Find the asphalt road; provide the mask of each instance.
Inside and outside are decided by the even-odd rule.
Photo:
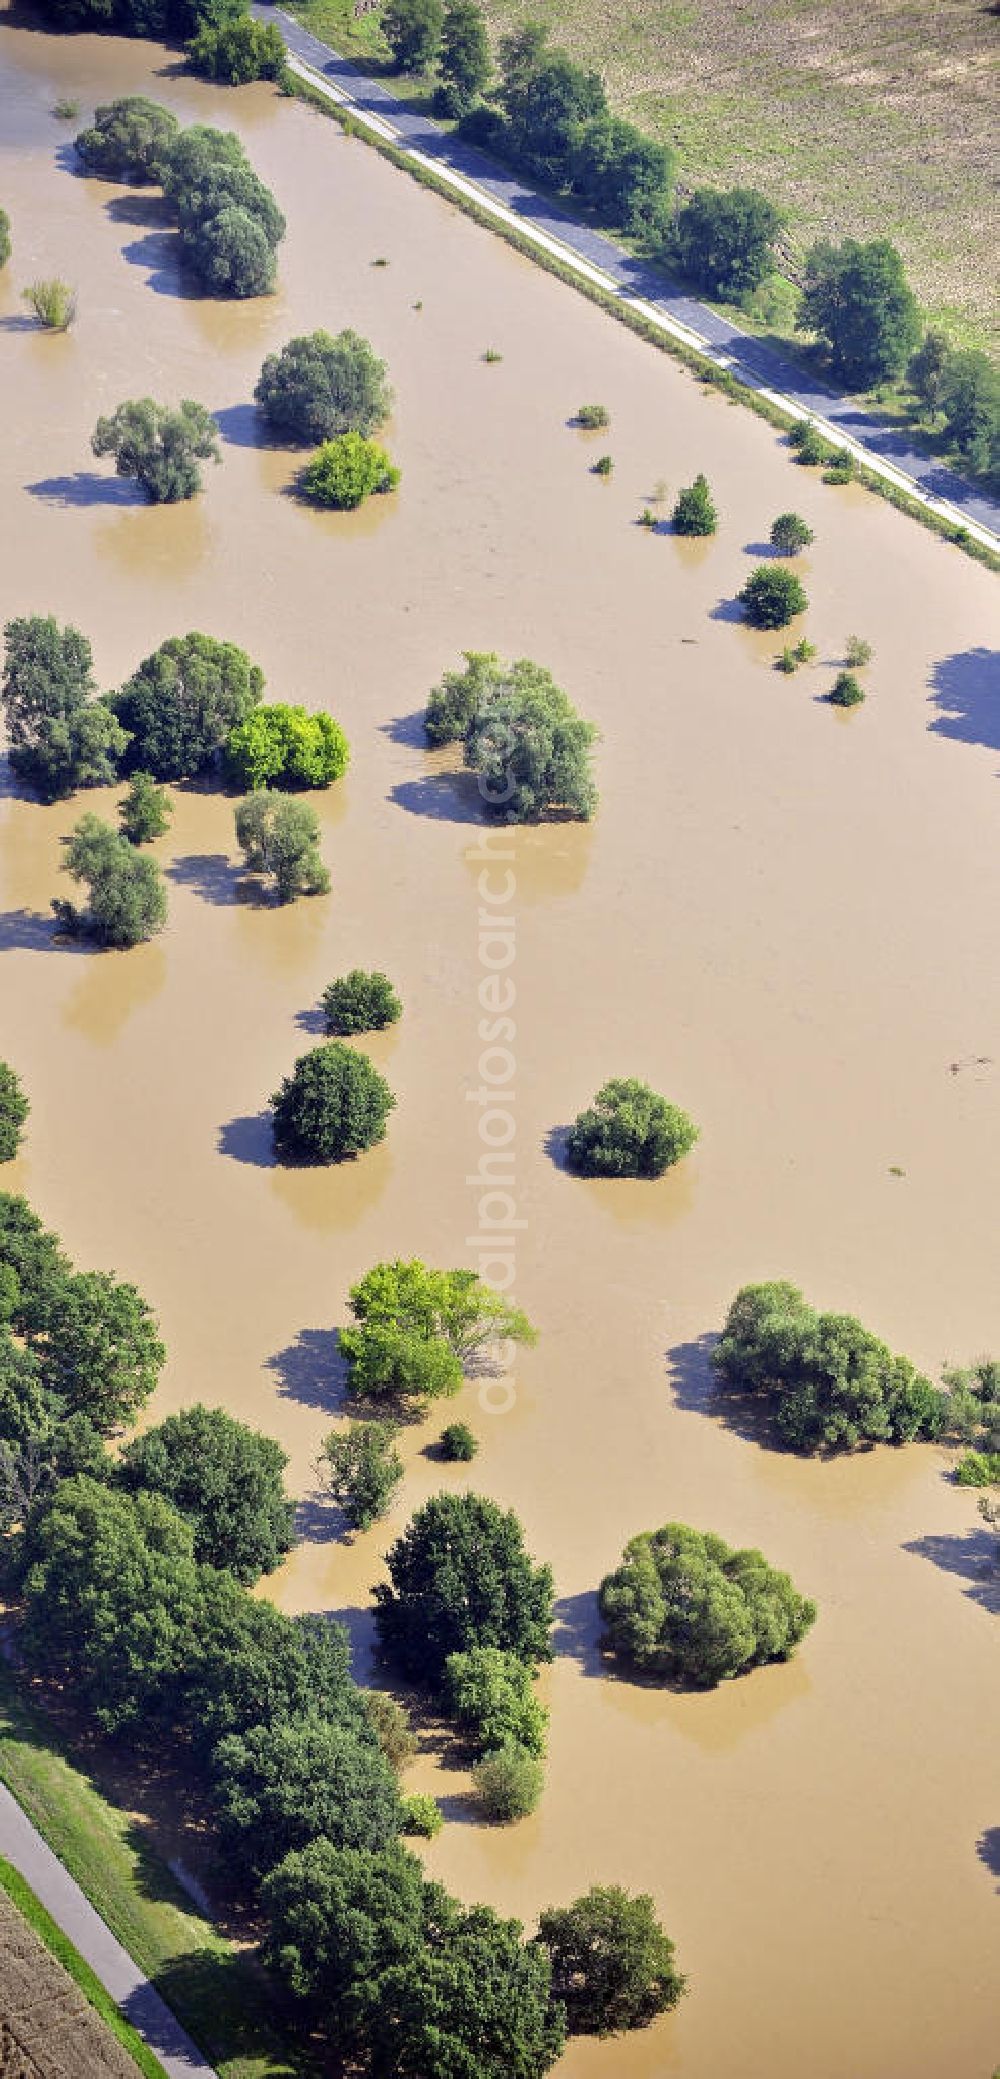
[[[19,1870],[55,1922],[94,1971],[124,2014],[156,2055],[170,2079],[218,2079],[156,1990],[115,1938],[75,1882],[39,1834],[7,1788],[0,1783],[0,1852]]]
[[[904,431],[884,426],[857,401],[827,388],[773,350],[692,297],[672,288],[666,278],[616,245],[612,239],[577,222],[479,150],[441,131],[432,120],[407,108],[378,79],[367,76],[280,9],[258,2],[251,10],[261,19],[277,23],[289,49],[351,98],[360,111],[390,122],[404,145],[469,180],[534,228],[545,232],[602,271],[631,296],[638,296],[724,353],[736,377],[780,393],[807,414],[824,418],[869,452],[908,474],[928,496],[947,500],[967,519],[1000,535],[1000,504],[913,446]]]

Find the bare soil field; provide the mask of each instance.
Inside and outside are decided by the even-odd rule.
[[[117,2043],[59,1962],[52,1956],[6,1894],[0,1888],[0,2079],[136,2079],[136,2066],[121,2045]]]
[[[572,54],[601,71],[614,107],[679,150],[683,185],[745,182],[759,187],[790,210],[793,244],[802,251],[816,236],[890,236],[897,242],[927,310],[968,343],[996,344],[997,185],[994,129],[1000,20],[981,0],[841,0],[821,7],[808,0],[771,0],[767,7],[713,0],[614,0],[603,8],[572,0],[485,0],[494,37],[531,15],[543,19]]]

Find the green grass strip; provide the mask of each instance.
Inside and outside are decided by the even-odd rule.
[[[57,1728],[20,1693],[15,1673],[0,1660],[0,1777],[124,1948],[155,1985],[174,2014],[223,2079],[313,2079],[316,2067],[283,2029],[275,1993],[251,1955],[238,1950],[196,1908],[147,1841],[143,1828],[105,1796],[90,1775],[71,1759]]]
[[[356,137],[423,186],[429,188],[533,262],[582,295],[649,344],[687,366],[703,384],[719,390],[730,401],[747,407],[780,431],[788,432],[801,421],[682,341],[665,332],[624,301],[582,275],[511,226],[368,127],[363,117],[331,100],[297,74],[287,72],[281,91],[337,121],[348,136]],[[1000,574],[1000,556],[961,527],[931,511],[906,491],[864,466],[857,465],[852,479],[989,569]]]
[[[163,2066],[143,2039],[128,2021],[102,1983],[47,1911],[16,1867],[0,1856],[0,1884],[27,1923],[77,1986],[111,2032],[129,2053],[138,2069],[150,2079],[166,2079]]]

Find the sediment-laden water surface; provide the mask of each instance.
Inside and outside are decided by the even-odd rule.
[[[490,1416],[470,1384],[456,1405],[482,1439],[471,1482],[517,1509],[560,1594],[547,1790],[537,1818],[501,1832],[464,1814],[461,1778],[418,1764],[454,1817],[426,1859],[455,1889],[525,1917],[604,1878],[654,1892],[691,1984],[678,2015],[633,2039],[569,2048],[565,2078],[982,2079],[1000,2055],[996,1984],[999,1671],[990,1543],[938,1451],[919,1447],[822,1465],[775,1454],[725,1424],[711,1404],[705,1349],[741,1281],[787,1275],[819,1303],[853,1311],[931,1370],[1000,1345],[996,1182],[1000,1160],[1000,699],[988,690],[994,580],[884,505],[793,466],[780,440],[311,112],[260,87],[231,94],[194,84],[157,48],[5,27],[0,44],[0,200],[12,217],[15,257],[0,281],[2,617],[50,611],[90,635],[101,684],[114,686],[165,637],[197,628],[242,642],[266,669],[270,694],[330,708],[352,739],[350,775],[319,804],[333,894],[277,912],[238,901],[231,801],[180,790],[169,840],[170,928],[153,945],[118,957],[55,947],[47,907],[60,886],[60,837],[94,797],[48,810],[9,794],[0,805],[0,1052],[22,1072],[34,1104],[25,1154],[2,1181],[26,1192],[78,1260],[134,1278],[157,1308],[171,1355],[154,1415],[202,1397],[281,1437],[305,1498],[318,1443],[339,1410],[335,1333],[349,1284],[381,1256],[466,1262],[478,1221],[480,898],[476,806],[422,749],[418,717],[432,682],[470,646],[538,658],[601,726],[595,824],[519,831],[509,840],[516,1010],[516,1292],[541,1334],[518,1368],[513,1408]],[[761,1547],[821,1608],[797,1660],[705,1696],[677,1696],[609,1679],[597,1657],[594,1589],[628,1535],[675,1517]],[[51,103],[133,91],[239,130],[289,218],[277,296],[242,306],[186,294],[157,197],[76,178]],[[250,398],[262,357],[294,332],[348,324],[370,337],[392,367],[400,492],[356,517],[320,517],[287,495],[297,458],[261,445]],[[403,1024],[370,1045],[399,1098],[385,1146],[340,1172],[274,1169],[262,1107],[311,1034],[321,987],[353,964],[384,968],[405,1000]],[[586,1185],[564,1174],[550,1140],[609,1074],[640,1074],[695,1115],[703,1137],[677,1174],[654,1187]],[[195,504],[147,509],[88,450],[97,414],[140,394],[198,398],[220,417],[225,457]],[[426,1455],[441,1413],[406,1434],[407,1478],[389,1522],[351,1545],[332,1540],[321,1509],[273,1591],[286,1607],[346,1613],[367,1670],[366,1595],[390,1539],[425,1495],[469,1476]],[[769,668],[779,642],[741,629],[730,605],[775,514],[792,506],[817,530],[801,565],[820,662],[788,679]],[[718,538],[690,546],[633,524],[660,478],[674,491],[704,468],[722,511]],[[44,337],[20,315],[19,286],[48,271],[76,282],[81,315],[68,337]],[[852,630],[874,644],[867,705],[843,718],[822,703]],[[613,479],[589,474],[596,447],[566,423],[591,398],[609,406]]]

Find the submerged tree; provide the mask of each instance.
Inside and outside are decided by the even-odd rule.
[[[514,1512],[503,1512],[495,1502],[474,1494],[439,1495],[424,1503],[386,1557],[390,1581],[375,1588],[376,1624],[383,1650],[410,1677],[436,1688],[442,1684],[449,1655],[481,1647],[497,1647],[530,1665],[551,1658],[550,1635],[553,1606],[552,1569],[534,1563],[524,1549],[524,1531]]]
[[[418,1260],[398,1260],[375,1265],[350,1292],[349,1301],[356,1325],[340,1331],[340,1348],[349,1365],[347,1392],[353,1399],[416,1404],[458,1391],[465,1370],[486,1351],[512,1341],[533,1342],[536,1335],[525,1315],[469,1270],[434,1271]]]
[[[60,629],[54,617],[33,616],[8,622],[4,630],[6,653],[0,694],[7,730],[12,771],[45,802],[62,798],[81,787],[112,783],[128,741],[127,734],[105,704],[95,698],[90,642],[72,625]]]
[[[365,1531],[386,1512],[393,1493],[403,1476],[403,1463],[394,1445],[399,1425],[393,1420],[350,1422],[345,1430],[330,1431],[323,1443],[316,1471],[325,1489],[342,1510],[350,1528]]]
[[[264,674],[237,645],[196,632],[168,639],[142,663],[120,691],[108,702],[129,736],[126,769],[150,773],[158,781],[173,781],[198,775],[215,763],[231,731],[247,717],[263,692]]]
[[[273,785],[291,790],[327,787],[344,775],[349,759],[349,748],[344,732],[332,716],[323,711],[310,714],[302,706],[278,703],[254,707],[230,732],[224,750],[227,778],[245,790],[255,790]]]
[[[351,431],[368,437],[388,418],[393,401],[385,363],[379,359],[368,341],[348,328],[333,336],[323,330],[292,338],[280,352],[266,357],[253,395],[274,432],[293,440],[316,444]]]
[[[326,1031],[332,1035],[350,1035],[367,1031],[382,1030],[398,1020],[402,1013],[402,1005],[389,979],[382,973],[355,969],[328,985],[321,998]]]
[[[158,786],[150,774],[140,770],[135,772],[119,808],[119,824],[121,833],[131,844],[138,846],[146,844],[165,834],[172,814],[172,804],[164,789]]]
[[[808,607],[808,600],[800,581],[791,571],[762,565],[752,572],[737,596],[744,609],[745,618],[753,627],[766,630],[782,628]]]
[[[401,475],[382,447],[356,432],[347,432],[323,443],[301,474],[300,483],[303,495],[315,504],[339,510],[355,510],[369,495],[386,493],[396,488]]]
[[[685,1980],[676,1968],[674,1946],[658,1922],[651,1896],[630,1894],[618,1886],[595,1886],[566,1908],[548,1908],[540,1914],[537,1941],[548,1952],[552,1967],[552,1993],[565,2006],[569,2033],[605,2036],[645,2026],[659,2014],[675,2008],[685,1989]]]
[[[92,125],[79,133],[75,140],[75,148],[89,174],[132,184],[155,183],[161,180],[179,129],[177,118],[169,109],[143,96],[129,96],[97,107]]]
[[[236,836],[248,871],[270,880],[279,903],[286,903],[301,895],[326,894],[331,886],[329,872],[322,861],[318,847],[320,828],[316,812],[307,804],[285,797],[275,798],[265,790],[253,794],[237,806],[235,813]]]
[[[465,652],[465,670],[447,674],[429,697],[424,726],[432,746],[463,739],[465,764],[477,773],[480,792],[487,809],[509,821],[535,821],[552,812],[587,820],[593,813],[598,799],[590,768],[590,751],[597,734],[596,727],[581,718],[546,669],[524,658],[506,666],[495,653]]]
[[[771,1568],[757,1550],[732,1550],[718,1536],[671,1522],[655,1533],[645,1533],[628,1542],[621,1565],[601,1583],[600,1608],[614,1651],[641,1674],[707,1687],[773,1660],[788,1658],[816,1617],[816,1606],[798,1594],[788,1575]]]
[[[185,398],[177,409],[159,404],[149,397],[120,404],[111,416],[99,418],[91,443],[95,456],[113,455],[118,476],[136,478],[150,502],[177,502],[191,497],[203,487],[198,461],[221,461],[218,431],[214,419],[204,406]]]
[[[769,1412],[779,1439],[792,1448],[806,1451],[852,1449],[863,1443],[883,1440],[898,1443],[920,1437],[935,1438],[945,1424],[948,1399],[905,1358],[893,1355],[884,1343],[851,1316],[816,1312],[792,1283],[778,1281],[742,1287],[731,1306],[712,1362],[729,1390],[759,1398]]]
[[[687,536],[707,536],[717,532],[718,520],[717,512],[704,474],[699,474],[691,485],[680,491],[673,510],[672,525],[676,533]]]
[[[609,1080],[597,1093],[593,1105],[577,1116],[566,1141],[569,1166],[585,1176],[657,1178],[691,1149],[698,1137],[698,1129],[686,1114],[633,1077]]]
[[[89,890],[85,910],[60,900],[52,904],[59,923],[65,930],[90,936],[106,947],[129,948],[156,935],[166,923],[167,905],[162,873],[154,860],[138,852],[123,836],[90,812],[80,820],[66,841],[65,871]]]
[[[365,1056],[336,1041],[313,1048],[300,1058],[271,1100],[275,1148],[281,1159],[313,1163],[332,1163],[353,1157],[384,1139],[388,1116],[396,1100],[385,1082]]]
[[[17,1074],[6,1062],[0,1061],[0,1162],[10,1161],[16,1156],[22,1131],[30,1112],[30,1105]]]

